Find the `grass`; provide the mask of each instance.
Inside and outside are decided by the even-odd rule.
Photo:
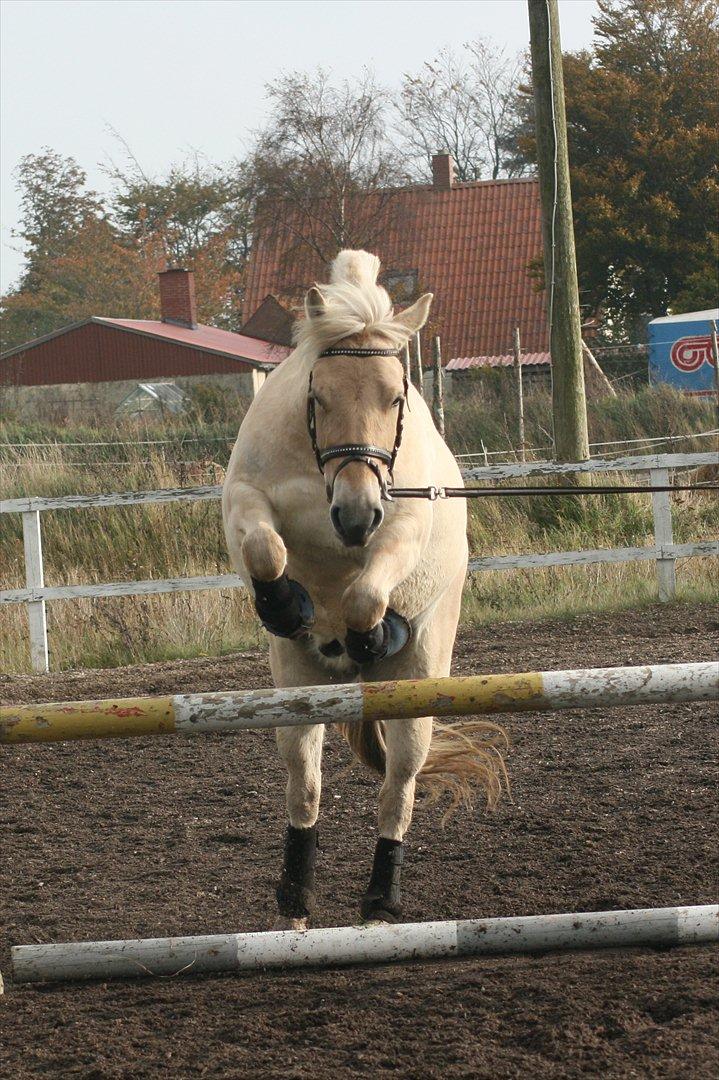
[[[0,483],[5,497],[60,495],[184,486],[219,482],[237,426],[236,402],[227,416],[213,398],[213,415],[158,425],[140,433],[128,427],[73,428],[6,423],[0,430]],[[224,653],[261,644],[263,638],[246,597],[237,590],[53,602],[47,608],[53,669],[118,665]],[[47,512],[42,515],[46,584],[53,585],[218,574],[229,572],[218,502]],[[651,505],[647,495],[571,498],[547,497],[482,500],[470,505],[469,538],[473,555],[483,555],[645,545],[653,541]],[[468,580],[462,617],[464,624],[476,628],[500,620],[564,618],[576,612],[638,607],[657,600],[653,562],[481,573]],[[592,440],[687,435],[716,426],[710,405],[665,390],[645,390],[591,405]],[[478,450],[482,440],[488,448],[510,447],[511,409],[491,380],[471,397],[448,402],[448,439],[457,452]],[[715,538],[719,524],[719,500],[709,494],[687,493],[673,497],[674,536],[677,542]],[[27,613],[21,604],[0,607],[0,669],[28,672]],[[1,587],[12,588],[24,585],[24,560],[20,515],[0,515]],[[689,559],[678,563],[678,599],[699,602],[719,599],[708,559]],[[528,395],[529,441],[544,438],[549,404],[545,394]],[[711,448],[707,439],[682,443],[681,450]],[[86,448],[66,445],[86,441],[118,444]],[[171,440],[164,446],[142,446],[141,439]]]

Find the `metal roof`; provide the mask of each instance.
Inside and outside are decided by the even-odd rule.
[[[451,359],[446,366],[446,371],[457,371],[483,367],[488,367],[492,368],[514,366],[514,357],[511,353],[502,355],[465,357]],[[550,352],[535,352],[533,353],[522,353],[521,358],[521,366],[529,366],[548,365],[552,362]]]
[[[2,353],[0,359],[8,359],[16,354],[23,353],[72,331],[90,324],[102,325],[178,345],[240,361],[261,369],[272,369],[292,351],[286,347],[241,334],[201,324],[191,328],[154,320],[131,320],[93,316],[24,343]]]
[[[133,320],[99,317],[95,317],[93,321],[113,326],[125,330],[171,341],[177,344],[225,355],[256,366],[263,365],[277,366],[289,353],[289,348],[264,341],[238,333],[200,324],[193,328],[185,327],[156,320]]]

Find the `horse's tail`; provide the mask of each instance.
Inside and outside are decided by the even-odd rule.
[[[509,791],[509,782],[502,752],[508,745],[507,735],[499,725],[490,721],[473,720],[446,724],[434,721],[433,737],[427,759],[417,778],[419,785],[428,792],[430,804],[435,802],[448,793],[451,801],[442,818],[443,822],[461,805],[472,808],[477,792],[482,792],[489,810],[495,808],[504,790]],[[381,775],[385,774],[386,760],[385,724],[381,721],[363,721],[358,723],[339,725],[341,732],[358,759]]]

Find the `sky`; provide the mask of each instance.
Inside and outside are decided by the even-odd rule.
[[[529,47],[526,0],[0,0],[0,170],[0,286],[3,291],[16,280],[24,262],[12,232],[18,221],[19,202],[13,173],[21,158],[46,146],[75,158],[87,173],[90,187],[104,193],[110,186],[101,166],[123,158],[123,150],[111,131],[121,134],[146,173],[160,175],[172,163],[195,151],[215,162],[241,157],[266,115],[264,86],[285,71],[327,68],[339,78],[356,76],[368,65],[389,88],[398,88],[403,73],[415,71],[444,47],[459,49],[463,43],[482,36],[515,53]],[[595,0],[559,0],[563,49],[581,49],[591,44]]]

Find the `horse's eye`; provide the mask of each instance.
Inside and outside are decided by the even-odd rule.
[[[399,406],[404,400],[404,395],[401,395],[394,399],[394,400],[392,404],[392,407],[399,407]]]

